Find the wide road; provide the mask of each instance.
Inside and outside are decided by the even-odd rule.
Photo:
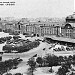
[[[43,48],[46,48],[48,45],[48,43],[42,42],[40,40],[40,45],[36,48],[34,48],[27,52],[21,53],[4,53],[2,56],[3,60],[6,60],[10,58],[14,58],[19,57],[25,59],[29,58],[36,54],[37,54],[41,55],[43,52]]]
[[[19,57],[23,59],[23,62],[22,63],[18,65],[18,68],[14,70],[12,70],[8,71],[12,73],[12,74],[16,73],[20,72],[18,73],[22,73],[26,74],[28,67],[28,65],[26,65],[27,60],[31,57],[36,54],[41,55],[43,52],[43,48],[47,48],[49,46],[48,43],[42,42],[40,42],[40,45],[38,47],[31,50],[27,52],[22,53],[18,53],[14,54],[16,53],[11,54],[13,53],[3,54],[3,59],[5,60],[13,57],[14,58]]]

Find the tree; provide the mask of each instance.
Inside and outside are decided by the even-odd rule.
[[[36,66],[36,61],[35,63],[34,58],[32,58],[28,60],[27,64],[29,65],[28,72],[29,75],[35,75],[33,73],[36,69],[35,70]]]
[[[44,58],[46,59],[46,63],[48,63],[48,66],[51,67],[50,72],[53,72],[52,67],[53,66],[57,65],[58,63],[58,58],[56,56],[52,55],[48,55]]]
[[[71,68],[71,63],[72,62],[68,61],[65,63],[68,68],[71,69],[72,67]]]
[[[74,58],[70,55],[68,58],[68,60],[72,61],[73,59]]]
[[[39,65],[40,66],[42,67],[43,61],[42,57],[38,57],[36,60],[36,61]]]
[[[57,74],[60,75],[66,75],[66,73],[65,73],[63,68],[60,67],[58,70]]]
[[[70,75],[75,75],[75,73],[72,72]]]
[[[75,55],[73,55],[73,65],[75,65]]]
[[[2,56],[0,56],[0,61],[2,61]]]
[[[63,64],[58,70],[57,74],[60,75],[66,75],[67,72],[69,72],[68,68],[66,64]]]
[[[58,59],[59,64],[61,64],[61,62],[64,62],[63,57],[64,56],[59,56]]]
[[[75,55],[73,55],[73,61],[75,61]]]

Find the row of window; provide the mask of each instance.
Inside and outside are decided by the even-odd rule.
[[[29,26],[28,25],[26,29],[28,30],[26,31],[32,32],[36,33],[34,32],[39,33],[46,35],[52,34],[57,35],[61,33],[62,34],[63,33],[64,35],[65,33],[67,37],[70,37],[72,32],[72,29],[62,29],[59,27],[42,27],[44,28],[39,27]],[[64,30],[65,30],[65,31],[64,32]]]
[[[66,33],[66,37],[71,37],[73,35],[71,33],[69,34],[70,33]]]
[[[27,31],[35,32],[33,31],[35,31],[35,27],[29,26],[27,26]]]

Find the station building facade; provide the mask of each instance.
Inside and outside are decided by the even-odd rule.
[[[75,39],[75,14],[71,14],[73,15],[70,15],[65,18],[65,22],[34,22],[30,23],[27,25],[26,26],[26,32],[32,34],[33,33],[34,34],[38,34],[39,36],[50,35],[55,35],[60,37],[71,38]]]
[[[66,22],[65,26],[62,26],[61,29],[61,34],[62,32],[61,36],[64,37],[71,38],[75,39],[75,14],[67,16],[65,20],[66,20]]]
[[[36,23],[31,23],[28,25],[26,25],[26,32],[28,33],[32,33],[40,36],[49,35],[60,35],[61,31],[61,26],[66,24],[62,22],[34,22]]]
[[[71,38],[75,39],[75,14],[71,14],[73,15],[70,15],[66,17],[64,22],[56,21],[58,22],[44,22],[40,21],[36,22],[26,22],[28,21],[22,22],[23,21],[17,22],[9,22],[11,23],[4,22],[0,22],[0,30],[2,27],[3,30],[8,29],[10,29],[14,32],[23,33],[21,34],[26,33],[27,33],[31,35],[34,34],[37,36],[38,34],[38,36],[42,36],[49,35],[47,36],[51,35],[49,36],[53,35],[61,37],[70,38]]]

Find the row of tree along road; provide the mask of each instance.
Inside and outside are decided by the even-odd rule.
[[[49,55],[49,54],[44,57],[37,57],[35,62],[34,57],[32,57],[32,58],[27,61],[29,62],[27,62],[30,67],[28,69],[28,73],[32,75],[34,75],[34,70],[35,72],[37,68],[40,67],[51,67],[49,71],[50,72],[52,73],[53,71],[52,67],[55,66],[60,66],[60,67],[57,72],[56,75],[65,75],[69,72],[72,72],[72,73],[68,75],[75,75],[75,74],[71,71],[75,71],[71,65],[75,66],[75,55],[67,57],[65,55],[64,57],[62,56],[56,57],[58,56],[52,55]]]
[[[6,72],[7,72],[12,69],[16,69],[18,64],[21,63],[22,59],[18,58],[14,58],[16,59],[11,59],[3,61],[0,62],[0,75],[2,75]]]

